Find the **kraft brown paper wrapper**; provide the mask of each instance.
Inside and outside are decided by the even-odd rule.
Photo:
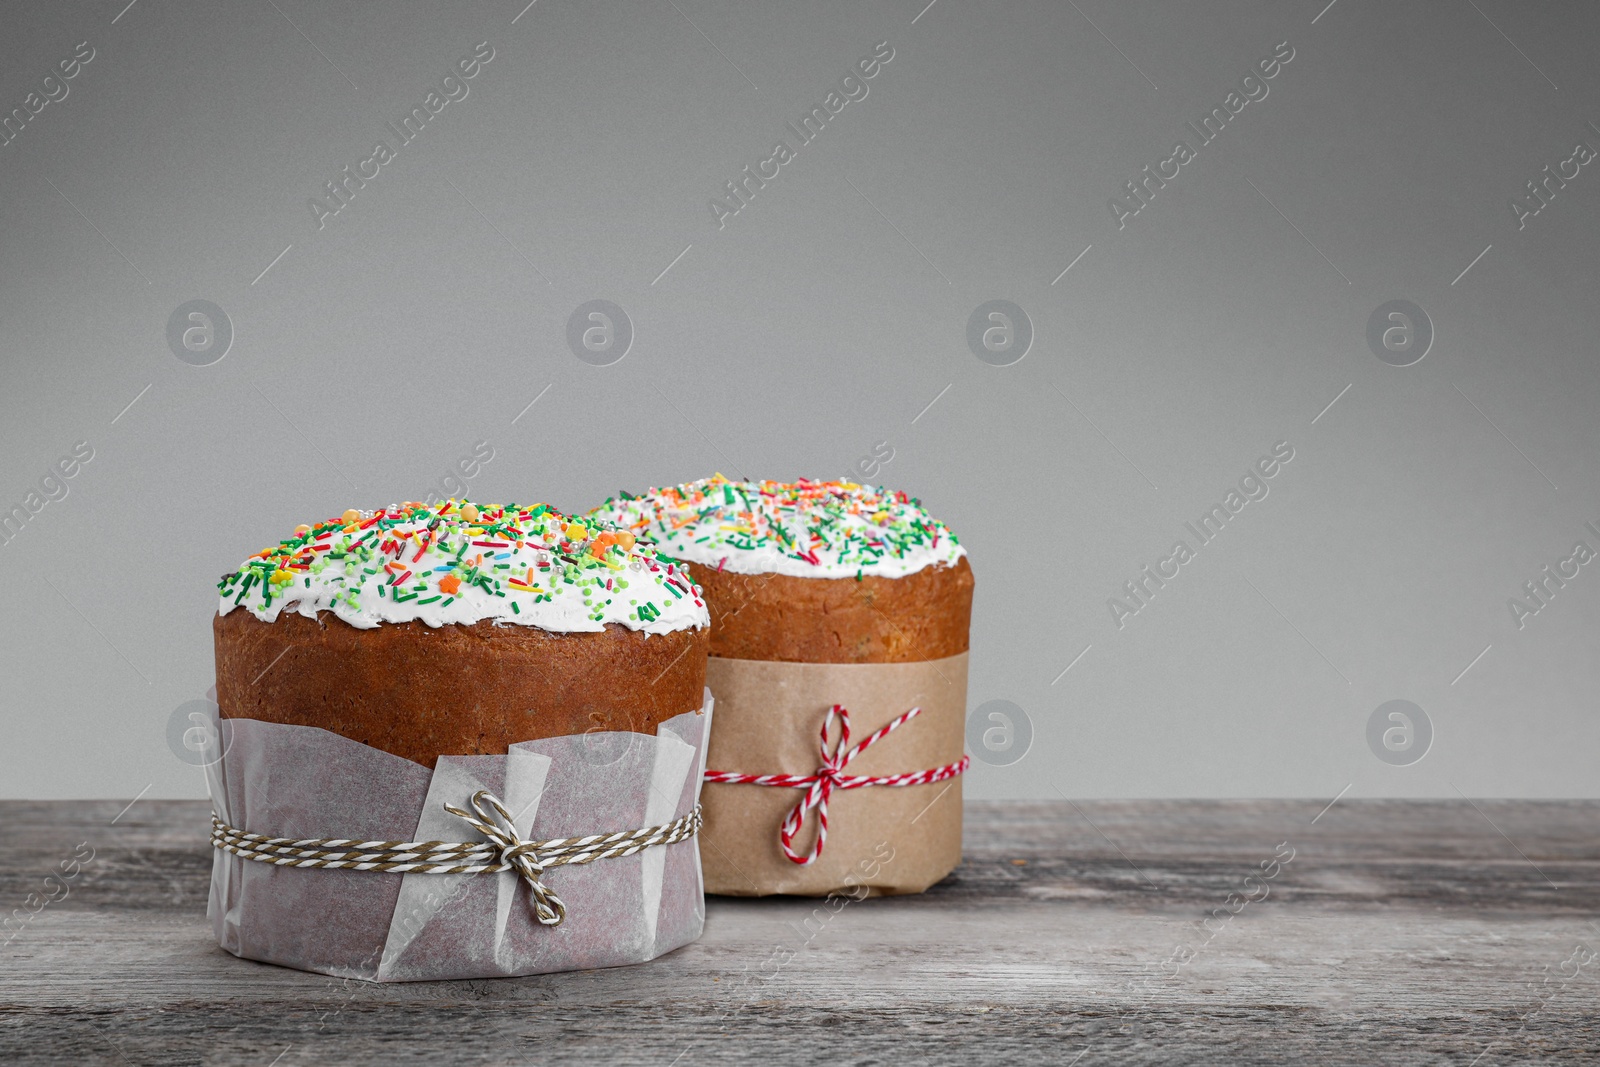
[[[708,768],[748,774],[813,774],[819,766],[819,731],[829,707],[839,703],[851,712],[851,747],[915,705],[924,711],[858,755],[845,774],[880,775],[916,772],[955,763],[963,757],[968,654],[938,660],[879,664],[825,664],[710,658],[706,683],[716,699],[716,724],[709,741]],[[960,865],[963,805],[960,776],[944,781],[908,787],[873,786],[832,792],[829,804],[829,830],[822,856],[806,867],[792,862],[782,853],[779,825],[805,794],[802,789],[706,782],[701,795],[705,822],[700,835],[706,893],[741,896],[784,894],[822,896],[834,892],[873,896],[920,893]],[[808,855],[819,822],[813,809],[791,847]]]

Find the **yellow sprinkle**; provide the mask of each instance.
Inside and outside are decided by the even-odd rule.
[[[359,522],[360,518],[359,510],[351,508],[344,511],[341,517],[341,521],[346,524],[350,524]]]
[[[566,528],[564,532],[567,539],[573,541],[582,540],[586,538],[588,534],[587,528],[580,524],[576,523],[571,523]]]

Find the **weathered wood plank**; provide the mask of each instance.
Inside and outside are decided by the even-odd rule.
[[[372,986],[239,961],[214,947],[203,914],[209,868],[204,804],[143,801],[110,826],[121,805],[0,803],[0,902],[18,903],[81,841],[97,850],[67,898],[41,911],[0,953],[0,1055],[8,1062],[223,1063],[402,1062],[815,1063],[1019,1061],[1276,1063],[1302,1057],[1324,1063],[1588,1062],[1600,1058],[1600,960],[1577,966],[1600,941],[1600,803],[1342,801],[1315,821],[1321,802],[970,804],[966,864],[926,896],[862,902],[832,914],[798,900],[711,900],[703,940],[645,967],[505,980]],[[1290,849],[1275,876],[1244,891],[1243,877]],[[1224,902],[1236,891],[1259,897],[1231,912]]]

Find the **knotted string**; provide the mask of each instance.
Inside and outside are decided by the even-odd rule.
[[[566,917],[567,907],[558,895],[541,881],[548,860],[539,854],[540,843],[530,842],[521,838],[509,813],[498,799],[486,790],[480,790],[472,796],[470,803],[477,817],[462,809],[448,804],[444,805],[445,811],[464,820],[487,838],[496,848],[500,864],[517,871],[528,884],[536,916],[540,923],[549,926],[559,925]]]
[[[843,771],[858,755],[899,727],[919,715],[923,709],[915,707],[897,717],[852,747],[846,748],[850,738],[849,711],[836,703],[825,715],[820,732],[820,767],[810,775],[755,775],[724,771],[706,770],[704,778],[708,783],[747,784],[788,788],[806,788],[806,794],[789,813],[779,828],[780,846],[789,860],[799,865],[811,865],[822,853],[827,835],[829,798],[834,789],[851,789],[875,786],[909,786],[938,782],[963,773],[970,764],[970,756],[939,768],[903,774],[880,776],[846,775]],[[814,809],[817,813],[818,833],[808,856],[794,852],[793,841],[801,830],[807,814]],[[837,717],[839,724],[838,736],[830,743],[830,731]]]
[[[542,925],[557,926],[566,917],[567,905],[541,880],[546,868],[630,855],[649,847],[680,842],[697,835],[701,825],[700,806],[668,823],[636,830],[541,841],[523,840],[502,802],[487,790],[478,790],[470,800],[472,812],[447,804],[443,808],[478,830],[486,840],[452,843],[445,842],[365,841],[353,839],[296,839],[268,837],[233,828],[213,813],[211,843],[216,848],[245,859],[281,866],[382,871],[396,873],[476,874],[516,871],[529,885],[537,919]]]

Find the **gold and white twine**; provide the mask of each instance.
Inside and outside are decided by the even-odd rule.
[[[538,922],[550,926],[561,924],[568,906],[540,879],[548,867],[587,864],[599,859],[624,857],[657,845],[673,844],[694,837],[701,825],[700,806],[668,823],[635,830],[540,841],[523,840],[502,802],[487,790],[480,790],[471,797],[471,812],[446,804],[444,809],[469,824],[486,838],[471,842],[418,841],[366,841],[351,839],[296,839],[268,837],[231,827],[213,813],[211,842],[213,847],[245,859],[288,867],[368,870],[398,873],[473,874],[517,871],[528,884]]]

